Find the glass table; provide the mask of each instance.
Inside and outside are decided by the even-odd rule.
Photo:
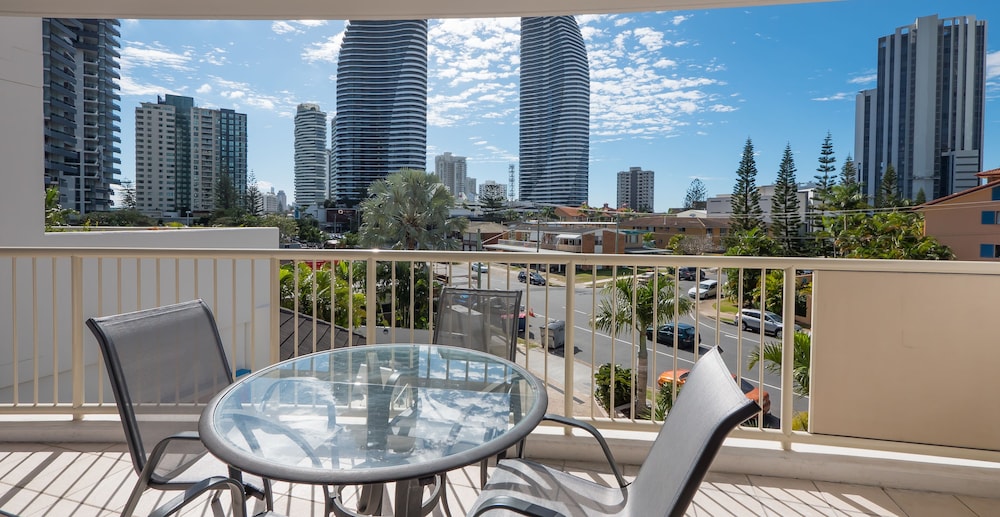
[[[539,423],[547,408],[547,396],[543,384],[521,366],[499,357],[461,348],[421,344],[353,346],[294,358],[244,376],[213,398],[203,413],[198,428],[203,442],[213,454],[239,470],[276,480],[325,485],[352,485],[396,482],[394,515],[411,517],[428,513],[439,497],[437,486],[429,503],[423,503],[423,488],[444,473],[501,453],[521,441]],[[378,512],[378,504],[362,501],[356,510],[361,513]],[[354,512],[341,507],[333,509],[342,515]]]

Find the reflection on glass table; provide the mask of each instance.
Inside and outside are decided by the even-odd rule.
[[[302,356],[245,376],[214,398],[201,417],[200,432],[208,448],[221,459],[242,470],[285,481],[329,485],[352,485],[396,481],[395,515],[413,516],[428,513],[438,498],[437,486],[426,503],[422,500],[425,485],[434,483],[436,475],[488,458],[518,443],[537,425],[547,408],[547,397],[540,381],[520,366],[490,354],[442,345],[364,345]],[[360,513],[379,512],[377,502],[361,502],[356,511]],[[336,513],[349,514],[352,510],[334,507]]]

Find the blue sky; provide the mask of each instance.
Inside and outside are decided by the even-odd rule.
[[[760,186],[773,181],[786,143],[792,147],[799,182],[813,179],[824,135],[831,133],[839,168],[848,154],[853,154],[855,92],[875,86],[876,39],[929,14],[947,17],[970,15],[1000,25],[1000,3],[994,0],[846,0],[841,2],[752,8],[578,16],[588,50],[591,72],[590,205],[616,204],[616,172],[636,166],[655,171],[655,210],[679,206],[693,178],[701,178],[711,195],[731,192],[745,139],[753,139]],[[293,119],[298,103],[315,102],[332,117],[335,110],[336,61],[346,21],[189,21],[123,20],[121,30],[122,178],[134,179],[134,108],[165,93],[192,96],[201,107],[230,108],[248,114],[249,166],[261,186],[294,194],[293,159]],[[428,168],[433,169],[433,156],[448,151],[468,158],[469,177],[508,183],[508,165],[518,161],[519,18],[431,20],[429,25]],[[1000,38],[993,36],[1000,26],[988,26],[988,66],[984,169],[1000,167]]]

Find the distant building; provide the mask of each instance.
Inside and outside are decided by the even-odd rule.
[[[640,212],[653,212],[654,184],[654,171],[646,171],[639,167],[630,167],[628,171],[619,171],[617,178],[617,208],[627,207]]]
[[[283,190],[278,190],[277,195],[278,211],[283,213],[287,211],[289,207],[288,206],[286,194]]]
[[[722,194],[709,197],[706,201],[706,213],[708,218],[729,218],[732,214],[732,194]],[[771,213],[772,200],[775,192],[775,185],[765,185],[757,187],[761,195],[760,202],[763,219],[766,224],[771,224],[772,220]],[[806,216],[808,208],[812,202],[815,189],[811,188],[799,188],[797,192],[800,220],[804,225],[808,223]]]
[[[979,178],[985,178],[988,183],[928,202],[915,208],[924,214],[924,235],[932,236],[952,250],[957,260],[968,260],[1000,262],[1000,168],[978,173]]]
[[[295,117],[294,128],[294,178],[295,198],[298,205],[304,207],[311,204],[322,204],[327,197],[328,189],[328,166],[329,154],[326,147],[326,123],[327,115],[317,104],[305,103],[298,105]]]
[[[935,15],[918,18],[913,24],[897,28],[894,33],[880,38],[878,42],[878,87],[860,92],[856,98],[855,161],[868,198],[874,200],[886,167],[890,164],[896,169],[901,197],[914,200],[922,190],[926,199],[934,199],[977,186],[976,173],[982,169],[986,66],[986,22],[969,16],[940,19]]]
[[[112,19],[46,19],[42,20],[43,97],[44,103],[44,150],[45,186],[59,189],[59,202],[62,207],[75,210],[82,214],[111,209],[112,185],[118,184],[120,143],[119,72],[119,21]]]
[[[502,203],[506,203],[507,197],[507,186],[491,180],[485,180],[479,187],[479,192],[478,196],[480,203],[487,199],[499,199]]]
[[[278,213],[279,209],[278,198],[273,187],[269,191],[262,194],[262,211],[265,213]]]
[[[441,181],[449,190],[456,197],[462,194],[466,193],[467,181],[467,173],[466,158],[462,156],[455,156],[448,152],[443,153],[445,154],[435,156],[435,173]]]
[[[519,200],[526,202],[578,206],[587,202],[589,183],[590,87],[587,52],[578,23],[573,16],[525,17],[521,19],[519,159],[520,171]]]
[[[338,59],[336,88],[337,104],[332,148],[333,152],[331,186],[332,198],[337,206],[353,207],[366,198],[370,184],[402,169],[426,170],[427,96],[427,20],[351,20],[345,32]]]
[[[185,217],[195,213],[208,213],[216,208],[218,189],[224,175],[239,200],[244,198],[247,186],[247,115],[228,109],[209,109],[196,107],[192,97],[168,95],[154,103],[142,103],[135,111],[135,175],[136,206],[142,213],[155,217]]]
[[[467,177],[466,182],[466,186],[465,191],[471,202],[472,201],[476,201],[477,197],[476,193],[478,192],[477,186],[477,182],[476,178]]]

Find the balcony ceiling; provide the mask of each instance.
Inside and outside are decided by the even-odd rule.
[[[178,19],[388,19],[497,17],[682,10],[816,2],[830,0],[508,0],[499,2],[495,0],[168,0],[3,0],[0,4],[0,16],[60,17],[69,18],[155,18]]]

